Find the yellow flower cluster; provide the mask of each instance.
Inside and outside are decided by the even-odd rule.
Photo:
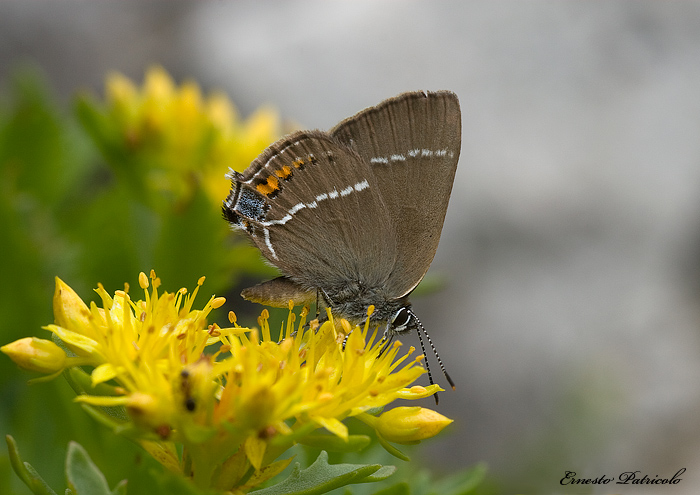
[[[147,187],[160,191],[164,191],[180,200],[189,198],[196,184],[202,186],[217,207],[228,192],[228,184],[222,179],[230,167],[242,171],[267,146],[279,137],[281,130],[280,120],[276,111],[269,107],[260,108],[244,121],[224,93],[216,92],[204,97],[198,85],[188,80],[178,87],[168,73],[161,67],[156,66],[148,70],[142,88],[137,87],[130,79],[118,73],[109,74],[106,83],[106,120],[112,128],[108,133],[115,142],[106,145],[115,148],[122,164],[124,156],[136,159],[141,173],[145,170]]]
[[[100,285],[96,291],[104,306],[88,305],[68,286],[57,278],[54,300],[55,324],[46,326],[75,356],[68,357],[61,348],[46,340],[10,344],[1,350],[25,367],[48,374],[70,366],[92,366],[92,385],[112,385],[112,395],[79,395],[76,400],[92,406],[122,406],[129,414],[131,427],[145,448],[165,465],[192,477],[197,485],[247,491],[280,472],[290,460],[275,461],[286,449],[318,428],[324,428],[340,439],[349,439],[344,419],[354,415],[374,428],[385,440],[409,443],[435,435],[452,421],[436,413],[420,408],[396,408],[377,418],[366,413],[398,399],[426,398],[441,389],[409,385],[425,371],[419,364],[423,356],[408,359],[415,349],[399,357],[400,342],[381,353],[383,343],[369,327],[369,318],[363,328],[351,328],[348,322],[330,320],[314,330],[306,330],[306,310],[301,312],[298,323],[292,310],[280,342],[272,340],[265,310],[259,320],[260,331],[239,327],[232,312],[229,316],[232,326],[224,328],[206,323],[210,311],[223,305],[225,299],[212,296],[201,311],[191,307],[204,278],[190,295],[184,288],[175,293],[159,292],[160,281],[152,271],[150,278],[141,272],[139,280],[145,298],[134,302],[126,291],[117,291],[112,298]],[[185,446],[182,458],[176,452],[175,443]]]

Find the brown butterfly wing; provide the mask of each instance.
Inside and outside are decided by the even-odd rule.
[[[396,263],[387,283],[388,292],[399,298],[410,293],[425,275],[437,249],[456,170],[461,144],[461,114],[457,96],[449,91],[404,93],[365,110],[343,121],[328,133],[360,155],[369,165],[389,214],[396,236]]]
[[[394,268],[396,256],[395,234],[392,222],[368,163],[350,149],[340,144],[327,134],[318,131],[297,132],[275,143],[262,153],[243,174],[232,173],[232,190],[224,204],[224,216],[233,225],[245,231],[267,259],[295,282],[308,289],[340,286],[352,282],[373,287],[384,286]]]

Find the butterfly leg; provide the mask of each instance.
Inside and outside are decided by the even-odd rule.
[[[379,343],[381,349],[377,357],[378,358],[382,356],[385,351],[389,348],[392,341],[395,335],[394,332],[390,332],[390,325],[387,324],[387,326],[385,330],[382,338]]]

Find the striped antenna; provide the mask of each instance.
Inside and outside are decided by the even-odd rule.
[[[418,334],[422,352],[426,358],[425,361],[427,371],[430,384],[434,384],[431,373],[425,348],[421,334],[421,332],[424,333],[433,352],[438,362],[443,374],[453,390],[456,388],[454,383],[447,371],[428,333],[416,315],[411,310],[407,308],[408,313],[415,319],[418,326]],[[439,400],[437,392],[434,395],[436,406],[439,402]]]

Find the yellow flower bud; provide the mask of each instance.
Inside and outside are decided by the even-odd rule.
[[[63,328],[85,334],[85,329],[90,328],[89,315],[89,310],[87,306],[79,296],[64,282],[57,276],[55,280],[56,284],[53,300],[54,319],[57,325]]]
[[[65,366],[67,356],[63,350],[52,341],[33,337],[28,337],[16,341],[1,347],[0,350],[11,358],[16,364],[22,368],[47,374],[54,373],[63,369]]]
[[[378,417],[376,422],[373,422],[376,429],[382,436],[386,440],[397,443],[408,444],[433,437],[448,425],[454,421],[432,410],[420,407],[397,407],[384,413]]]

